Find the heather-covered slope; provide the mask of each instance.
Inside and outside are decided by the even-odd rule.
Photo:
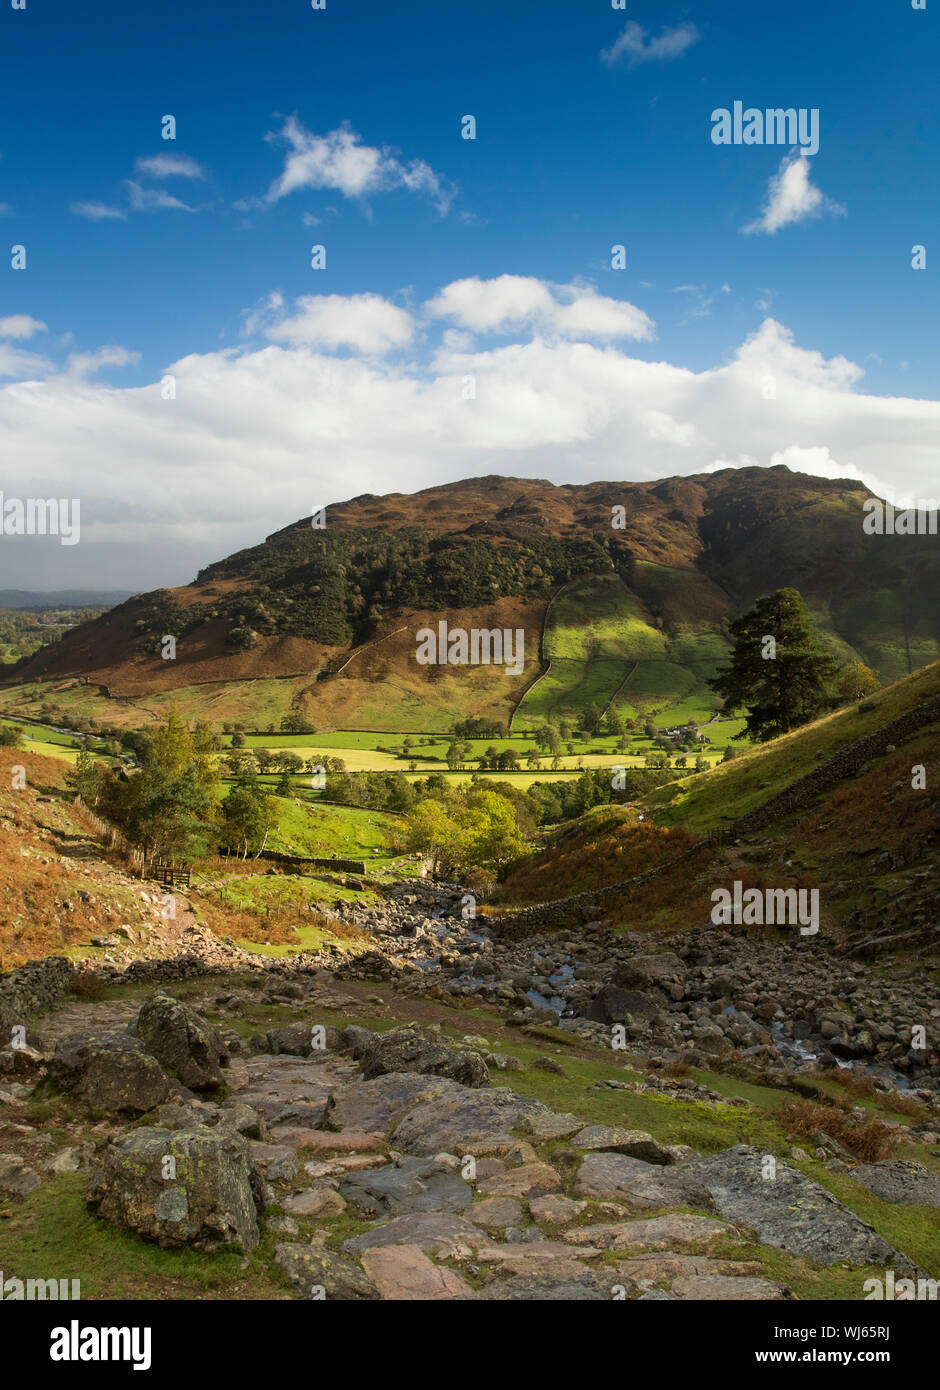
[[[800,589],[838,657],[859,657],[891,681],[937,657],[939,630],[934,599],[940,587],[937,537],[865,535],[861,527],[867,490],[855,481],[811,478],[781,467],[736,469],[660,482],[558,486],[542,481],[490,477],[451,484],[412,495],[366,496],[329,508],[322,528],[303,520],[204,570],[189,587],[141,595],[76,629],[17,672],[17,683],[89,681],[112,696],[142,699],[212,684],[232,688],[232,707],[271,706],[270,679],[283,681],[283,704],[303,711],[320,726],[439,729],[452,717],[480,714],[507,720],[523,696],[522,714],[537,719],[613,703],[627,715],[674,709],[676,717],[707,717],[715,706],[706,682],[727,649],[726,624],[765,591],[788,584]],[[525,628],[527,661],[521,677],[477,669],[419,667],[415,661],[415,632],[443,617],[453,626]],[[159,644],[168,633],[178,640],[175,660],[162,659]]]

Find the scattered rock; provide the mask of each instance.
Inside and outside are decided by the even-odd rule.
[[[292,1285],[305,1298],[313,1301],[326,1300],[376,1300],[379,1296],[374,1284],[353,1261],[337,1253],[298,1243],[286,1243],[276,1246],[275,1261],[286,1273]]]
[[[0,1154],[0,1190],[14,1195],[25,1196],[41,1184],[41,1177],[20,1156],[11,1154]]]
[[[395,1163],[360,1171],[342,1183],[340,1189],[346,1198],[358,1209],[369,1213],[395,1216],[418,1211],[445,1212],[463,1211],[473,1200],[473,1191],[470,1185],[443,1163],[419,1158],[402,1158]]]
[[[892,1203],[913,1204],[936,1208],[940,1207],[940,1175],[915,1163],[901,1160],[892,1160],[852,1167],[850,1176],[880,1198]]]

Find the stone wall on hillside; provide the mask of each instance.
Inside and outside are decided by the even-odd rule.
[[[273,851],[266,851],[258,857],[262,861],[269,861],[295,869],[300,872],[309,867],[334,869],[345,872],[360,874],[368,872],[369,866],[365,860],[341,857],[316,857],[292,855]]]
[[[69,993],[75,972],[72,963],[63,956],[50,956],[41,960],[31,961],[0,976],[0,1028],[4,1033],[15,1024],[21,1024],[29,1017],[57,1005]]]
[[[844,745],[835,755],[767,801],[759,808],[734,822],[734,830],[744,834],[759,829],[780,817],[802,808],[822,792],[862,770],[870,759],[885,754],[891,746],[899,744],[919,730],[940,720],[940,696],[913,708],[872,733]],[[574,921],[587,921],[597,914],[605,898],[626,894],[653,878],[673,869],[684,860],[699,852],[709,841],[703,840],[696,843],[680,855],[655,869],[627,880],[593,891],[555,900],[503,916],[481,917],[503,939],[526,936],[537,928],[569,925]]]
[[[743,831],[761,828],[777,818],[803,807],[823,791],[843,780],[858,773],[871,758],[883,755],[891,745],[897,745],[922,728],[940,720],[940,696],[913,708],[874,732],[844,745],[835,755],[770,799],[738,822]]]
[[[626,880],[604,887],[520,910],[505,916],[479,916],[480,923],[494,929],[501,940],[529,935],[536,928],[570,925],[574,921],[588,921],[593,919],[601,909],[603,900],[629,893],[649,881],[673,869],[679,864],[699,853],[708,842],[703,840],[696,842],[679,855],[655,868]]]

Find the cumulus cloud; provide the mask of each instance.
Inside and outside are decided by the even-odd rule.
[[[18,314],[0,318],[0,338],[11,338],[18,339],[29,338],[38,332],[47,332],[46,324],[26,314]]]
[[[108,366],[123,366],[132,365],[140,360],[140,353],[125,348],[119,345],[107,345],[92,352],[72,354],[68,356],[66,369],[69,375],[76,377],[84,377],[95,373]]]
[[[176,395],[167,399],[159,381],[123,389],[89,375],[114,348],[74,355],[67,370],[23,365],[22,378],[0,388],[0,447],[7,490],[82,498],[83,543],[75,548],[46,548],[38,561],[46,586],[108,580],[116,588],[183,582],[202,566],[328,503],[367,492],[410,491],[464,477],[500,473],[566,482],[687,475],[731,465],[780,463],[818,474],[859,479],[883,495],[933,496],[940,402],[862,394],[860,365],[799,345],[784,324],[767,317],[726,361],[702,371],[639,357],[624,344],[542,333],[538,318],[557,293],[523,278],[509,301],[462,299],[445,286],[435,302],[463,307],[456,323],[430,321],[438,337],[423,350],[423,311],[412,315],[377,296],[318,296],[288,304],[276,290],[246,316],[257,339],[221,351],[186,355],[169,364]],[[474,335],[506,322],[522,325],[509,340],[481,347]],[[407,356],[384,349],[407,344],[415,336]],[[22,577],[31,551],[18,560]]]
[[[414,334],[413,318],[409,313],[376,294],[366,293],[352,296],[320,295],[303,297],[295,301],[292,313],[265,326],[266,336],[272,341],[334,350],[341,347],[353,348],[365,355],[381,354],[411,342]]]
[[[347,198],[357,199],[402,188],[427,196],[443,216],[448,210],[454,194],[441,177],[421,158],[402,163],[391,148],[368,146],[347,122],[322,136],[308,130],[292,115],[285,122],[281,130],[266,137],[273,143],[286,143],[288,150],[283,171],[271,185],[262,202],[272,204],[297,191],[328,189],[339,191]]]
[[[23,340],[27,340],[37,333],[47,331],[47,325],[27,314],[16,314],[0,318],[0,378],[21,379],[52,371],[52,364],[43,357],[13,345]]]
[[[673,28],[664,28],[657,37],[647,36],[647,30],[635,21],[629,21],[611,48],[601,51],[601,59],[608,66],[614,66],[624,60],[632,67],[649,61],[665,61],[681,56],[701,37],[693,24],[685,23]]]
[[[825,212],[840,215],[845,214],[845,208],[829,199],[811,182],[809,159],[798,151],[785,156],[775,176],[770,179],[765,204],[760,216],[742,229],[746,233],[775,233],[783,227],[819,216]]]
[[[610,340],[624,338],[648,339],[654,337],[654,323],[644,312],[628,302],[600,296],[592,287],[573,284],[565,286],[548,284],[535,278],[507,274],[487,280],[471,277],[451,283],[426,305],[431,317],[446,319],[471,332],[505,334],[528,328],[557,337]]]
[[[11,380],[21,380],[25,378],[40,376],[53,370],[51,363],[44,357],[18,348],[6,342],[0,342],[0,378]]]

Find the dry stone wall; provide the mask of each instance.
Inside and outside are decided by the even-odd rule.
[[[4,1033],[15,1024],[22,1023],[29,1017],[56,1005],[69,993],[75,969],[67,958],[59,956],[50,956],[41,960],[31,961],[0,976],[0,1028]]]

